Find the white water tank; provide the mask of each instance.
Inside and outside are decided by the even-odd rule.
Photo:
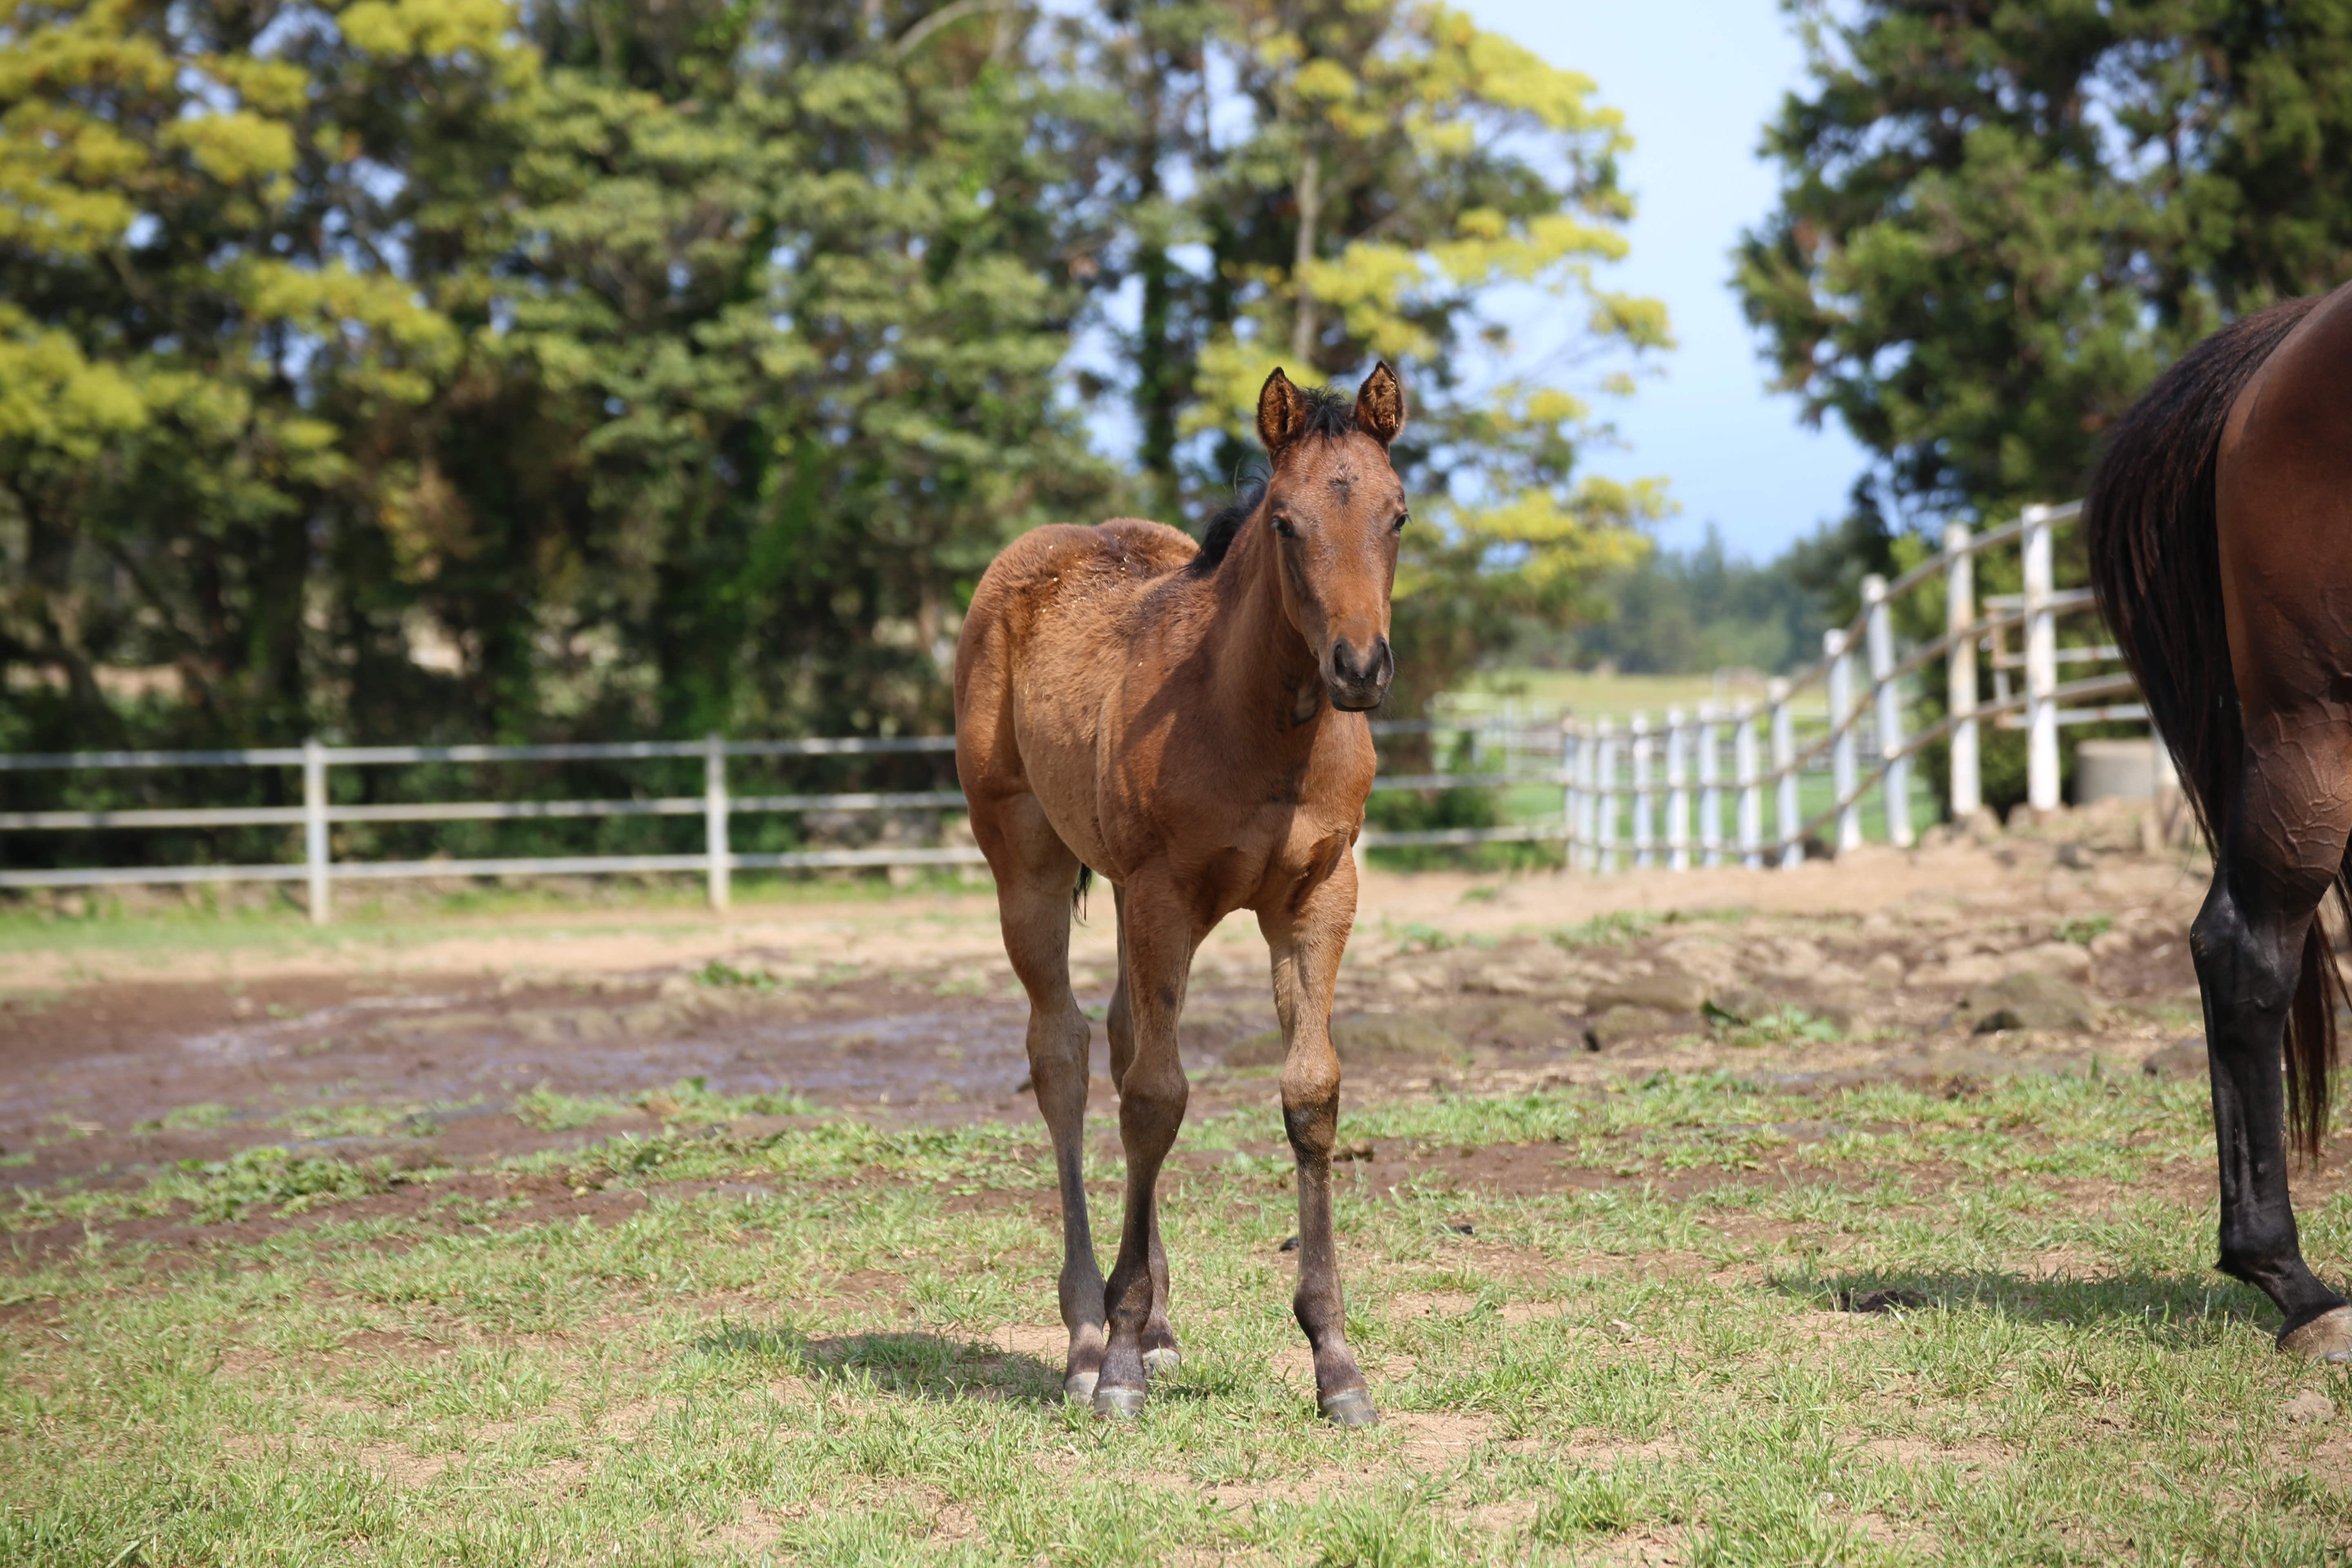
[[[2139,739],[2084,739],[2077,743],[2074,784],[2074,803],[2084,805],[2104,799],[2147,800],[2179,790],[2170,758],[2152,738]]]

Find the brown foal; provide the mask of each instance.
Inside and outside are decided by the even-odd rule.
[[[983,575],[964,624],[956,662],[957,759],[975,835],[995,876],[1006,952],[1033,1005],[1027,1040],[1034,1085],[1055,1152],[1066,1247],[1058,1296],[1069,1339],[1065,1389],[1105,1415],[1140,1413],[1148,1374],[1178,1364],[1154,1187],[1189,1099],[1176,1037],[1194,950],[1229,912],[1253,910],[1271,950],[1274,995],[1286,1045],[1280,1096],[1298,1172],[1300,1260],[1294,1310],[1311,1344],[1322,1413],[1345,1426],[1378,1418],[1346,1337],[1331,1221],[1330,1167],[1341,1079],[1328,1017],[1357,894],[1352,850],[1376,765],[1367,718],[1391,681],[1390,598],[1406,500],[1387,453],[1406,417],[1401,383],[1382,363],[1354,399],[1297,388],[1277,369],[1262,388],[1256,425],[1272,463],[1269,479],[1215,521],[1203,545],[1164,525],[1130,519],[1032,531],[1005,550]],[[1081,1171],[1090,1030],[1071,990],[1066,957],[1073,899],[1088,869],[1115,888],[1120,974],[1106,1016],[1128,1177],[1119,1247],[1107,1289],[1093,1249]]]

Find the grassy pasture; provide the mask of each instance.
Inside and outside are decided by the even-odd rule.
[[[2352,1402],[2339,1374],[2274,1356],[2268,1303],[2210,1273],[2210,1144],[2200,1089],[2139,1079],[2021,1079],[1951,1096],[1882,1085],[1806,1098],[1712,1076],[1661,1074],[1592,1089],[1353,1108],[1348,1138],[1455,1153],[1465,1174],[1384,1183],[1380,1154],[1344,1168],[1339,1219],[1353,1335],[1388,1420],[1361,1435],[1320,1426],[1289,1300],[1290,1174],[1270,1114],[1195,1120],[1165,1205],[1184,1364],[1131,1426],[1062,1406],[1043,1131],[1027,1123],[898,1131],[834,1115],[696,1127],[458,1171],[256,1155],[131,1188],[26,1192],[0,1213],[18,1245],[0,1284],[0,1562],[11,1564],[1150,1563],[2183,1563],[2336,1562],[2352,1534],[2352,1447],[2336,1424],[2290,1425],[2280,1407],[2305,1389]],[[2334,1274],[2352,1244],[2352,1204],[2326,1175],[2304,1197],[2305,1246]],[[1097,1226],[1116,1210],[1115,1136],[1095,1127]],[[1916,1304],[1879,1315],[1840,1310],[1855,1293],[1897,1287]],[[34,1226],[80,1226],[70,1250],[28,1251]],[[133,1238],[158,1214],[189,1225]]]

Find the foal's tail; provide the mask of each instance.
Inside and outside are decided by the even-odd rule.
[[[2227,640],[2219,563],[2215,479],[2219,445],[2231,408],[2259,367],[2319,299],[2289,301],[2242,319],[2205,340],[2168,368],[2112,431],[2083,506],[2090,571],[2099,605],[2144,695],[2155,728],[2168,745],[2208,846],[2217,850],[2234,807],[2245,753],[2242,722]],[[2345,988],[2321,921],[2315,918],[2305,936],[2286,1033],[2285,1066],[2293,1136],[2305,1153],[2315,1154],[2326,1121],[2336,1049],[2335,1013]],[[2352,916],[2351,854],[2331,888],[2341,910]]]

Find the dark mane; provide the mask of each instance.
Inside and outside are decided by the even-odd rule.
[[[1271,477],[1261,475],[1247,480],[1231,503],[1213,515],[1202,535],[1201,551],[1186,569],[1194,576],[1213,575],[1226,555],[1242,525],[1262,503]],[[1302,389],[1306,408],[1304,437],[1328,439],[1341,439],[1356,431],[1353,396],[1338,389],[1327,387]]]
[[[1266,477],[1259,476],[1246,481],[1233,501],[1213,516],[1202,536],[1201,550],[1185,570],[1194,576],[1213,575],[1229,551],[1242,525],[1262,503],[1269,482]]]

